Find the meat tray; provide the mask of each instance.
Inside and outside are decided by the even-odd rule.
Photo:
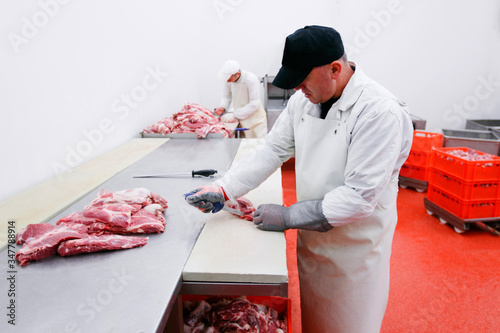
[[[460,130],[442,129],[444,138],[443,143],[444,147],[466,147],[491,154],[500,156],[500,133],[491,132],[486,130]]]
[[[198,139],[198,137],[196,133],[171,133],[167,134],[155,133],[146,133],[140,132],[142,138],[161,138],[182,139]],[[204,138],[210,138],[221,139],[223,138],[223,134],[219,133],[208,133],[206,137]]]

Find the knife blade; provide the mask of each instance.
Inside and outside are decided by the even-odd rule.
[[[227,205],[223,205],[225,206],[221,209],[224,210],[232,214],[234,214],[239,216],[243,216],[244,214],[244,213],[236,209],[229,207]]]
[[[191,178],[198,176],[204,177],[208,177],[212,176],[217,173],[217,170],[211,169],[205,169],[201,170],[193,170],[190,172],[169,173],[165,174],[158,174],[142,175],[138,175],[132,177],[134,178],[172,178],[193,177]]]

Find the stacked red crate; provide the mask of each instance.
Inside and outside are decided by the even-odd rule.
[[[500,217],[500,157],[463,147],[435,148],[429,172],[428,191],[427,189],[428,200],[432,202],[461,219],[475,219]],[[475,156],[473,160],[468,156]]]
[[[439,133],[428,132],[422,131],[414,130],[413,141],[410,153],[406,161],[403,165],[400,171],[400,176],[424,181],[428,181],[429,168],[432,155],[432,149],[435,147],[442,147],[443,139],[443,135]]]

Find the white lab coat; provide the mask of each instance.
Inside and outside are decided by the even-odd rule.
[[[262,105],[260,97],[260,88],[259,79],[252,73],[241,70],[241,77],[235,82],[225,82],[223,90],[223,95],[220,106],[225,108],[227,113],[233,113],[238,120],[241,127],[249,129],[244,132],[246,138],[261,138],[267,135],[267,118],[266,113]]]
[[[297,248],[304,332],[337,332],[370,333],[379,331],[387,303],[389,286],[389,267],[392,239],[397,220],[396,203],[398,173],[410,151],[413,129],[410,116],[405,106],[390,93],[365,75],[358,66],[341,97],[331,108],[326,119],[319,119],[320,107],[309,102],[301,92],[294,94],[262,145],[257,148],[229,170],[225,177],[218,181],[230,198],[242,196],[265,180],[272,172],[295,153],[298,200],[323,199],[323,213],[334,229],[325,233],[299,230]]]

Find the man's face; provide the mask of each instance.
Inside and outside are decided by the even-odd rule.
[[[303,82],[293,90],[297,91],[301,90],[310,101],[310,102],[314,104],[323,103],[327,101],[333,97],[335,93],[336,85],[336,81],[332,77],[332,69],[330,64],[322,66],[313,68],[312,70]]]
[[[230,76],[230,78],[226,81],[229,82],[236,82],[239,78],[241,74],[241,73],[239,70],[238,72]]]

